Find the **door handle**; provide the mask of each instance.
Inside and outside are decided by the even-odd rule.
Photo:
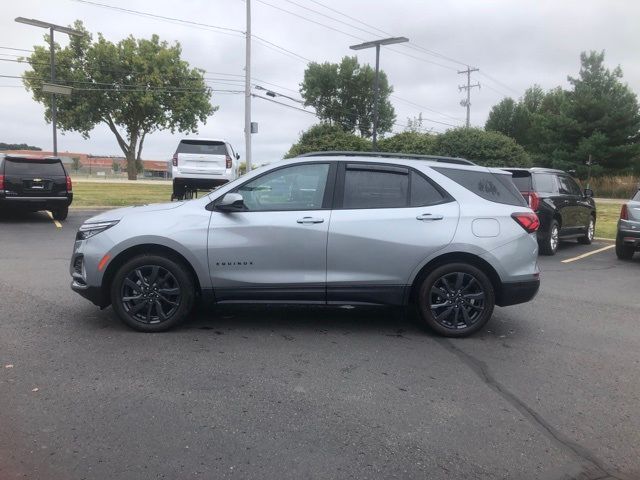
[[[298,225],[299,224],[312,224],[323,223],[324,219],[323,218],[311,217],[304,217],[297,220]]]
[[[443,215],[434,215],[429,213],[425,213],[417,216],[416,219],[422,221],[435,221],[444,219]]]

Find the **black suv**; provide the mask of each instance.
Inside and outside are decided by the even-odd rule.
[[[582,190],[576,181],[568,174],[560,170],[541,168],[520,169],[508,168],[506,170],[512,173],[513,182],[520,191],[529,205],[538,215],[541,224],[537,233],[538,241],[541,253],[547,255],[555,255],[560,240],[575,238],[582,244],[590,244],[594,237],[596,217],[596,207],[593,198],[593,191],[589,189]]]
[[[65,220],[68,214],[68,208],[73,198],[72,183],[60,159],[55,157],[40,157],[24,155],[0,155],[0,207],[33,211],[50,210],[55,220]]]

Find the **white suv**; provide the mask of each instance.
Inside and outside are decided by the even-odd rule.
[[[173,189],[172,199],[182,200],[193,197],[193,192],[197,190],[211,190],[223,184],[236,179],[238,175],[238,163],[239,155],[235,153],[230,143],[221,139],[199,139],[185,139],[181,140],[172,159],[172,167]]]

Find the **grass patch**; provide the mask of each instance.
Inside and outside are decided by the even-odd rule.
[[[618,203],[603,203],[597,202],[596,207],[597,219],[595,236],[597,237],[615,239],[617,230],[617,222],[619,218],[622,202]]]
[[[72,206],[76,207],[99,206],[110,206],[117,207],[146,204],[151,203],[160,203],[169,202],[172,194],[172,185],[158,185],[143,183],[105,183],[83,182],[75,182],[73,186],[74,196]]]

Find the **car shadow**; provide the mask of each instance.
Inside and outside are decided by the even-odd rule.
[[[47,223],[52,221],[46,211],[33,212],[16,209],[7,210],[9,209],[0,209],[0,223],[11,224],[38,223]]]

